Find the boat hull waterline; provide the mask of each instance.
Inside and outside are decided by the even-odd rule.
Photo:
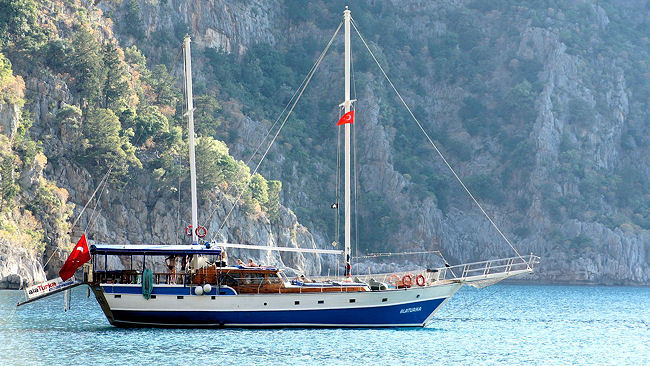
[[[376,291],[329,293],[268,294],[240,294],[216,295],[191,295],[191,288],[184,286],[154,286],[154,298],[148,300],[137,292],[137,285],[109,285],[93,286],[93,291],[109,322],[115,326],[127,327],[150,326],[167,327],[422,327],[428,324],[438,309],[461,287],[462,283],[449,284],[403,289]]]

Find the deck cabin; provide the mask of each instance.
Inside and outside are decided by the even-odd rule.
[[[315,292],[347,292],[370,291],[370,287],[364,283],[357,282],[333,281],[313,282],[303,277],[289,279],[280,268],[268,266],[252,267],[226,264],[224,251],[217,246],[212,247],[207,245],[91,245],[91,269],[87,281],[96,286],[103,284],[141,284],[144,271],[149,269],[152,284],[188,287],[204,286],[208,284],[214,288],[231,288],[238,294],[300,293]],[[124,268],[120,269],[111,269],[110,263],[116,263],[115,256]]]

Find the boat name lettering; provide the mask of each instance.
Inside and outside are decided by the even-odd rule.
[[[405,308],[400,310],[400,314],[415,312],[418,312],[422,310],[422,308],[420,307],[413,307],[411,308]]]

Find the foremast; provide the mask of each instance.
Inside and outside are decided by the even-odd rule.
[[[184,62],[185,86],[187,102],[188,131],[189,149],[191,185],[191,224],[192,244],[198,244],[197,227],[198,229],[198,212],[197,199],[196,176],[195,147],[195,139],[193,113],[194,111],[193,105],[192,82],[191,65],[190,42],[190,36],[186,35],[184,42]]]
[[[349,277],[351,274],[351,225],[351,189],[350,185],[351,177],[350,135],[351,131],[351,123],[347,123],[343,125],[344,127],[344,204],[344,247],[345,269],[345,276]],[[344,12],[344,34],[345,52],[344,56],[345,84],[345,99],[343,103],[344,113],[348,113],[351,109],[352,100],[350,98],[350,68],[351,62],[350,27],[351,13],[346,5]]]

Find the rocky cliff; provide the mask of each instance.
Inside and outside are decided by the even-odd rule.
[[[151,166],[161,153],[151,148],[153,140],[135,150],[135,158],[149,165],[144,169],[132,168],[126,181],[114,175],[107,175],[109,183],[101,184],[110,161],[90,161],[83,151],[93,138],[87,126],[96,107],[80,85],[82,75],[38,70],[17,62],[13,64],[0,53],[0,141],[1,185],[0,230],[0,288],[20,288],[56,276],[74,240],[85,231],[91,241],[107,243],[184,243],[188,240],[181,233],[189,218],[187,195],[160,182],[165,173],[157,173],[158,180],[152,178]],[[237,204],[229,218],[230,225],[219,233],[211,232],[211,238],[231,242],[316,248],[313,237],[290,210],[280,205],[275,208],[268,202],[273,217],[248,196],[236,201],[237,194],[217,187],[209,192],[202,192],[200,204],[200,223],[212,229],[218,227],[226,213]],[[59,9],[55,3],[39,4],[36,10],[27,8],[24,14],[37,14],[40,27],[50,26],[49,42],[40,47],[47,50],[53,43],[67,47],[68,39],[86,25],[91,38],[72,46],[80,48],[96,42],[117,42],[113,36],[113,23],[94,5],[82,2],[72,2]],[[229,252],[231,260],[253,258],[256,262],[309,273],[321,273],[321,258],[313,255],[281,255],[271,252],[235,250]],[[116,66],[129,72],[123,76],[131,78],[127,91],[132,89],[141,73],[149,73],[144,65],[127,65],[119,47]],[[26,51],[19,42],[9,40],[6,46],[10,57],[19,51]],[[70,49],[60,52],[61,64],[83,60],[68,61]],[[220,151],[220,158],[237,165],[226,149]],[[161,104],[155,107],[173,118],[173,109]],[[48,62],[35,53],[30,55],[35,63]],[[122,141],[122,147],[114,151],[120,154],[131,145]],[[178,178],[178,183],[185,190],[186,178]],[[74,16],[81,14],[87,18],[75,23]],[[265,179],[259,178],[263,184],[263,193],[267,195]],[[222,181],[223,187],[238,182]],[[110,119],[111,111],[102,115]],[[164,113],[156,115],[166,121]],[[247,174],[248,170],[242,170],[238,174]]]
[[[524,256],[532,251],[544,258],[536,279],[557,282],[621,284],[647,284],[650,280],[650,182],[648,130],[648,7],[636,1],[555,3],[502,1],[360,2],[352,7],[354,19],[418,118],[490,214]],[[218,105],[209,134],[226,142],[235,158],[247,161],[340,21],[341,6],[327,2],[273,1],[128,1],[73,2],[57,12],[54,5],[40,7],[42,22],[56,25],[61,38],[72,33],[72,14],[82,8],[105,39],[116,39],[121,47],[136,46],[152,65],[163,63],[172,71],[178,69],[176,53],[185,33],[193,35],[197,96],[211,96]],[[353,40],[355,59],[357,202],[355,254],[390,251],[440,250],[451,264],[512,255],[512,251],[457,184],[398,103],[358,40]],[[214,235],[223,241],[328,248],[341,237],[329,204],[336,201],[336,132],[332,127],[341,97],[341,43],[337,42],[303,97],[305,106],[297,108],[263,166],[264,176],[282,181],[281,201],[297,215],[282,206],[279,219],[237,208],[224,231]],[[156,184],[146,163],[155,152],[141,150],[138,155],[145,164],[144,171],[132,175],[129,185],[106,188],[94,213],[85,213],[76,230],[91,224],[94,239],[111,242],[177,242],[180,226],[177,194]],[[33,115],[32,137],[47,142],[43,150],[49,161],[43,175],[69,192],[75,218],[100,179],[65,153],[74,139],[55,117],[63,104],[84,106],[74,80],[64,73],[23,72],[28,88],[26,109]],[[313,273],[336,269],[336,259],[286,255],[255,258],[264,263],[281,263]],[[217,227],[234,199],[218,189],[204,197],[201,208],[203,220],[212,212],[209,227]],[[11,136],[16,129],[16,104],[0,104],[1,133]],[[404,265],[428,265],[438,259],[429,256],[398,260]],[[47,247],[35,256],[43,261],[62,246],[47,238]],[[362,261],[359,271],[371,267],[391,270],[397,264]],[[253,253],[232,253],[246,258]]]
[[[647,62],[647,5],[638,2],[554,4],[544,7],[534,3],[455,1],[451,2],[363,3],[353,7],[353,16],[412,105],[421,120],[498,223],[523,253],[536,252],[545,259],[537,278],[553,281],[613,283],[647,283],[650,278],[648,228],[648,189],[648,145],[642,131],[647,131]],[[364,56],[356,56],[358,135],[359,231],[361,251],[441,250],[453,263],[513,254],[503,240],[465,196],[420,135],[412,131],[417,129],[387,91],[379,73]],[[218,96],[227,104],[229,98],[237,98],[218,69],[231,66],[211,62],[209,48],[237,56],[245,64],[248,50],[260,44],[268,44],[291,65],[298,48],[314,56],[318,48],[304,46],[308,42],[323,45],[339,21],[341,8],[325,2],[299,2],[249,1],[233,3],[174,2],[156,3],[138,1],[146,37],[171,33],[183,25],[206,51],[203,73],[207,83],[216,83]],[[334,201],[335,167],[320,157],[335,158],[336,135],[308,134],[306,128],[301,141],[287,139],[275,150],[265,174],[283,181],[283,200],[313,232],[319,247],[339,239],[325,206]],[[237,157],[246,159],[274,118],[236,112],[221,127],[237,132],[225,137]],[[338,49],[323,65],[313,94],[336,103],[340,98],[327,82],[339,74]],[[308,109],[297,117],[313,125],[328,124],[337,117],[331,112],[321,117]],[[126,7],[104,2],[101,6],[119,14]],[[135,38],[122,31],[122,40],[139,44]],[[637,195],[639,202],[632,204],[626,193]],[[305,161],[294,162],[296,149]],[[155,56],[160,48],[143,49]],[[356,51],[364,46],[353,40]],[[301,170],[300,164],[311,166],[308,171]],[[413,156],[425,162],[412,163]]]

